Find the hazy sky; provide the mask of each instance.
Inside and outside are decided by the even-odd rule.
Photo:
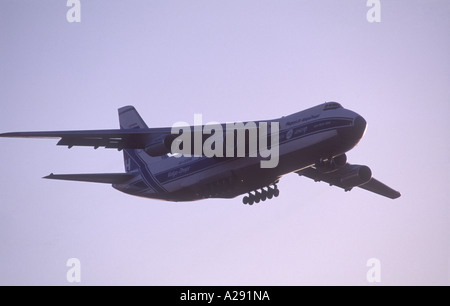
[[[68,23],[66,1],[1,0],[0,8],[0,132],[36,130],[104,129],[118,128],[117,107],[133,104],[150,127],[170,126],[177,121],[193,122],[193,113],[201,113],[205,122],[267,119],[289,114],[331,100],[359,113],[368,121],[368,129],[361,143],[347,154],[350,162],[368,165],[376,178],[402,192],[402,198],[390,200],[357,188],[350,193],[292,174],[280,180],[280,197],[252,206],[242,205],[240,197],[229,200],[207,200],[189,203],[172,203],[134,197],[118,192],[108,185],[44,180],[40,178],[51,173],[124,172],[121,152],[103,149],[57,147],[54,140],[1,139],[0,218],[0,284],[66,285],[67,260],[74,257],[81,261],[81,285],[135,284],[155,285],[374,285],[366,280],[367,260],[377,257],[381,264],[381,285],[450,285],[449,221],[450,125],[450,0],[381,0],[381,22],[368,23],[366,0],[324,1],[231,1],[125,1],[81,0],[81,23]]]

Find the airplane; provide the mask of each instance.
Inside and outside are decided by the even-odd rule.
[[[401,197],[400,193],[372,177],[371,169],[367,166],[348,163],[346,153],[357,145],[365,133],[367,124],[365,119],[354,111],[346,109],[336,102],[327,102],[296,113],[269,121],[278,123],[278,143],[279,161],[275,167],[265,168],[260,166],[261,156],[251,157],[247,149],[247,156],[221,157],[212,157],[193,155],[178,156],[172,152],[175,136],[170,127],[156,128],[149,128],[133,106],[125,106],[118,109],[120,129],[67,131],[27,132],[0,133],[0,137],[41,138],[51,138],[60,139],[57,144],[70,148],[74,146],[84,146],[112,148],[123,151],[125,172],[120,173],[68,174],[51,174],[43,178],[50,179],[102,183],[110,184],[116,189],[127,194],[166,201],[183,202],[212,198],[233,198],[244,195],[242,202],[250,205],[279,196],[278,182],[283,176],[292,173],[318,181],[322,181],[348,191],[358,187],[391,199]],[[230,132],[226,125],[222,124],[224,135]]]

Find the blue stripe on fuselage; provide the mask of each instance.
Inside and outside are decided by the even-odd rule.
[[[168,191],[162,187],[156,180],[155,178],[148,167],[148,164],[134,151],[136,150],[127,150],[127,153],[130,158],[137,164],[144,180],[151,188],[160,193],[164,192]]]

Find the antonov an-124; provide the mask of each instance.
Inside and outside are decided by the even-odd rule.
[[[169,201],[193,201],[211,198],[234,198],[243,194],[242,202],[250,205],[279,196],[278,182],[285,175],[292,173],[318,181],[322,181],[348,191],[358,187],[392,199],[400,197],[400,193],[375,179],[370,168],[364,165],[349,164],[345,153],[355,147],[364,135],[367,123],[363,117],[335,102],[327,102],[320,105],[280,118],[264,121],[214,124],[210,125],[176,126],[161,128],[149,128],[133,106],[126,106],[119,109],[120,129],[94,130],[3,133],[0,137],[43,138],[55,138],[60,140],[57,144],[70,148],[74,146],[85,146],[113,148],[123,152],[125,168],[125,173],[65,174],[50,174],[44,178],[49,179],[91,182],[111,184],[115,189],[131,195]]]

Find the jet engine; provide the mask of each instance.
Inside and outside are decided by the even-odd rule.
[[[345,189],[345,190],[349,190],[353,188],[364,184],[370,181],[372,177],[372,173],[369,167],[361,165],[352,165],[343,171],[339,171],[340,182]]]
[[[161,156],[167,154],[171,152],[171,149],[172,143],[177,136],[178,135],[168,134],[166,135],[162,135],[153,140],[144,150],[147,154],[153,157]]]
[[[320,172],[324,173],[328,173],[333,172],[346,165],[347,161],[347,157],[346,154],[342,154],[333,158],[325,159],[321,159],[315,164],[315,168]]]

